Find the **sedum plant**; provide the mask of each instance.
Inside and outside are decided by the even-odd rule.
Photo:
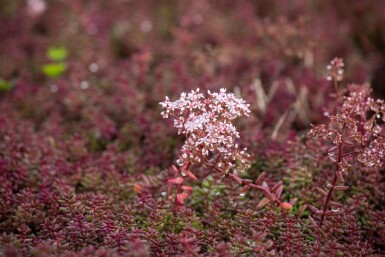
[[[188,93],[182,93],[179,100],[171,102],[167,96],[165,101],[160,103],[164,110],[161,114],[163,118],[174,117],[174,125],[178,130],[178,134],[183,134],[186,138],[177,162],[179,169],[173,166],[176,177],[168,180],[169,183],[177,185],[177,192],[175,196],[175,204],[184,205],[184,199],[188,196],[187,191],[192,191],[191,187],[183,186],[184,177],[188,176],[194,180],[198,179],[191,171],[192,165],[201,165],[211,169],[225,176],[228,176],[239,184],[244,186],[239,194],[244,195],[247,190],[254,188],[263,192],[266,197],[261,200],[257,206],[262,207],[272,202],[276,202],[280,206],[285,209],[290,209],[295,200],[290,203],[282,202],[280,198],[283,189],[282,182],[275,184],[271,190],[268,185],[264,180],[266,173],[261,173],[254,184],[251,180],[239,178],[238,172],[242,172],[250,166],[250,155],[246,152],[246,148],[241,149],[236,141],[240,136],[236,128],[231,122],[236,118],[242,116],[248,116],[250,112],[249,105],[244,100],[237,97],[232,93],[228,93],[223,87],[219,93],[207,91],[207,98],[199,88]]]
[[[328,116],[327,123],[313,126],[308,135],[309,139],[318,141],[322,144],[327,146],[326,151],[330,162],[334,166],[333,175],[330,181],[326,186],[326,189],[316,188],[323,198],[322,205],[320,209],[310,205],[310,209],[319,217],[319,227],[325,222],[327,216],[333,216],[343,213],[343,204],[333,201],[335,192],[349,190],[348,186],[344,185],[345,181],[345,177],[349,175],[349,169],[354,163],[368,167],[382,167],[385,154],[385,138],[381,134],[382,128],[381,124],[385,119],[385,105],[383,100],[376,100],[370,97],[371,90],[368,85],[349,85],[345,90],[341,90],[338,84],[343,78],[343,61],[336,57],[327,68],[328,72],[327,79],[333,82],[336,90],[336,103],[342,102],[340,108],[332,107],[336,110],[334,114]],[[311,221],[316,224],[314,220]]]

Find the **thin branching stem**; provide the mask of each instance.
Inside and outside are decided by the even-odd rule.
[[[322,226],[323,222],[324,221],[328,205],[329,202],[331,198],[331,196],[333,192],[337,182],[337,173],[339,169],[339,163],[342,161],[343,155],[342,151],[343,145],[341,142],[338,146],[338,158],[335,167],[335,171],[332,183],[332,187],[329,189],[328,193],[324,202],[323,211],[322,216],[321,214],[320,226]]]

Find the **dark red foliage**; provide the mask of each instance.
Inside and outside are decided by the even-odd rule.
[[[325,256],[385,256],[385,214],[384,131],[385,111],[382,73],[385,61],[385,5],[382,0],[364,1],[262,1],[239,0],[149,1],[13,0],[0,3],[0,256]],[[221,87],[250,104],[250,115],[233,121],[240,134],[237,144],[248,149],[250,168],[234,172],[231,165],[215,170],[212,154],[203,162],[185,164],[179,169],[173,166],[183,153],[181,149],[186,138],[178,136],[171,120],[162,120],[160,103],[167,96],[173,101],[196,88],[217,93]]]

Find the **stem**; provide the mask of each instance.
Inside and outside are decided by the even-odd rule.
[[[247,183],[246,184],[245,179],[240,178],[240,177],[233,174],[229,175],[230,174],[227,174],[228,176],[237,178],[238,179],[242,182],[242,185],[249,185],[250,187],[255,189],[259,191],[265,191],[263,190],[256,185],[251,183]],[[283,202],[275,195],[275,193],[270,192],[270,190],[267,191],[274,197],[274,202],[276,202],[278,206]],[[235,180],[234,178],[231,179]]]
[[[334,103],[330,113],[336,113],[336,109],[339,101],[339,98],[340,100],[342,95],[343,97],[343,90],[340,90],[338,83],[339,82],[334,79],[333,78],[333,83],[335,90],[336,94],[335,97],[336,99]]]
[[[333,83],[334,81],[334,86],[336,91],[337,99],[339,96],[340,91],[339,90],[338,83],[334,78]]]
[[[177,206],[177,197],[180,192],[181,192],[181,188],[184,181],[184,179],[181,184],[178,185],[176,194],[175,195],[174,201],[174,205]],[[185,166],[178,168],[178,170],[180,173],[182,169],[186,171],[188,170],[191,164],[191,162],[188,162]]]
[[[342,155],[342,157],[345,157],[353,154],[360,153],[360,151],[353,151]]]
[[[321,227],[325,218],[327,208],[333,192],[337,181],[337,172],[339,168],[339,165],[338,165],[341,161],[343,156],[342,151],[342,144],[341,142],[338,146],[338,158],[336,164],[336,168],[333,179],[332,183],[332,187],[329,190],[326,198],[324,204],[323,208],[323,212],[321,216],[320,227]]]
[[[248,184],[253,188],[260,191],[264,191],[263,190],[259,188],[255,185],[254,184],[246,183],[244,179],[240,178],[240,177],[233,174],[228,173],[224,174],[229,177],[233,180],[237,180],[241,181],[242,185],[246,185]],[[224,170],[220,169],[213,164],[210,164],[207,160],[203,160],[203,164],[212,168],[222,173],[224,172],[222,171]],[[278,206],[282,203],[282,201],[278,199],[274,193],[270,193],[274,196],[274,202],[276,202]]]
[[[175,193],[174,205],[177,206],[178,205],[177,202],[177,197],[181,190],[182,183],[178,185],[176,195]]]

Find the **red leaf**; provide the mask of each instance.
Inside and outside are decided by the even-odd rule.
[[[293,206],[297,201],[297,198],[293,198],[289,203],[290,204]]]
[[[264,179],[266,175],[265,171],[264,173],[263,171],[258,177],[256,181],[255,182],[256,186],[257,185],[261,184]]]
[[[341,214],[344,212],[343,209],[338,209],[336,210],[330,210],[325,212],[325,215],[328,216],[333,216]]]
[[[313,226],[318,226],[314,219],[309,215],[309,217],[310,221]]]
[[[266,189],[265,187],[261,186],[256,186],[253,188],[256,188],[262,191],[262,193],[272,201],[276,200],[275,199],[274,195],[271,194],[268,188]]]
[[[184,205],[184,200],[187,198],[188,194],[186,193],[180,193],[182,194],[177,194],[176,199],[178,204],[183,205]]]
[[[231,174],[229,174],[230,178],[231,178],[236,182],[241,185],[242,185],[242,181],[238,176]]]
[[[275,195],[278,197],[276,198],[280,198],[281,195],[283,190],[283,186],[281,186],[276,190]]]
[[[283,182],[281,181],[280,181],[279,182],[275,184],[271,190],[271,192],[275,192],[281,185],[282,187]]]
[[[341,208],[339,207],[343,207],[344,206],[340,203],[332,201],[331,201],[328,203],[332,206]]]
[[[316,190],[320,193],[326,196],[327,194],[328,193],[319,187],[316,187]]]
[[[193,191],[193,188],[190,186],[181,186],[181,189],[184,190],[189,191]]]
[[[309,205],[310,210],[314,213],[318,215],[322,215],[323,213],[323,211],[318,209],[315,207],[311,205]]]
[[[264,197],[266,198],[264,198],[260,201],[256,207],[259,209],[260,208],[262,208],[271,202],[268,198]]]
[[[178,174],[178,170],[176,166],[174,165],[171,166],[171,167],[173,171],[177,174]]]
[[[186,174],[187,174],[187,177],[188,175],[191,179],[196,180],[197,180],[197,178],[192,172],[188,170]]]
[[[344,179],[342,173],[339,169],[336,173],[338,179],[343,183],[346,181]]]
[[[270,192],[270,190],[268,185],[265,181],[263,182],[262,183],[262,187],[266,189]]]
[[[334,189],[336,191],[344,191],[349,189],[349,187],[347,186],[335,186]]]
[[[179,185],[183,183],[184,179],[181,177],[178,177],[174,178],[170,179],[169,178],[168,183],[172,184],[176,184]]]

